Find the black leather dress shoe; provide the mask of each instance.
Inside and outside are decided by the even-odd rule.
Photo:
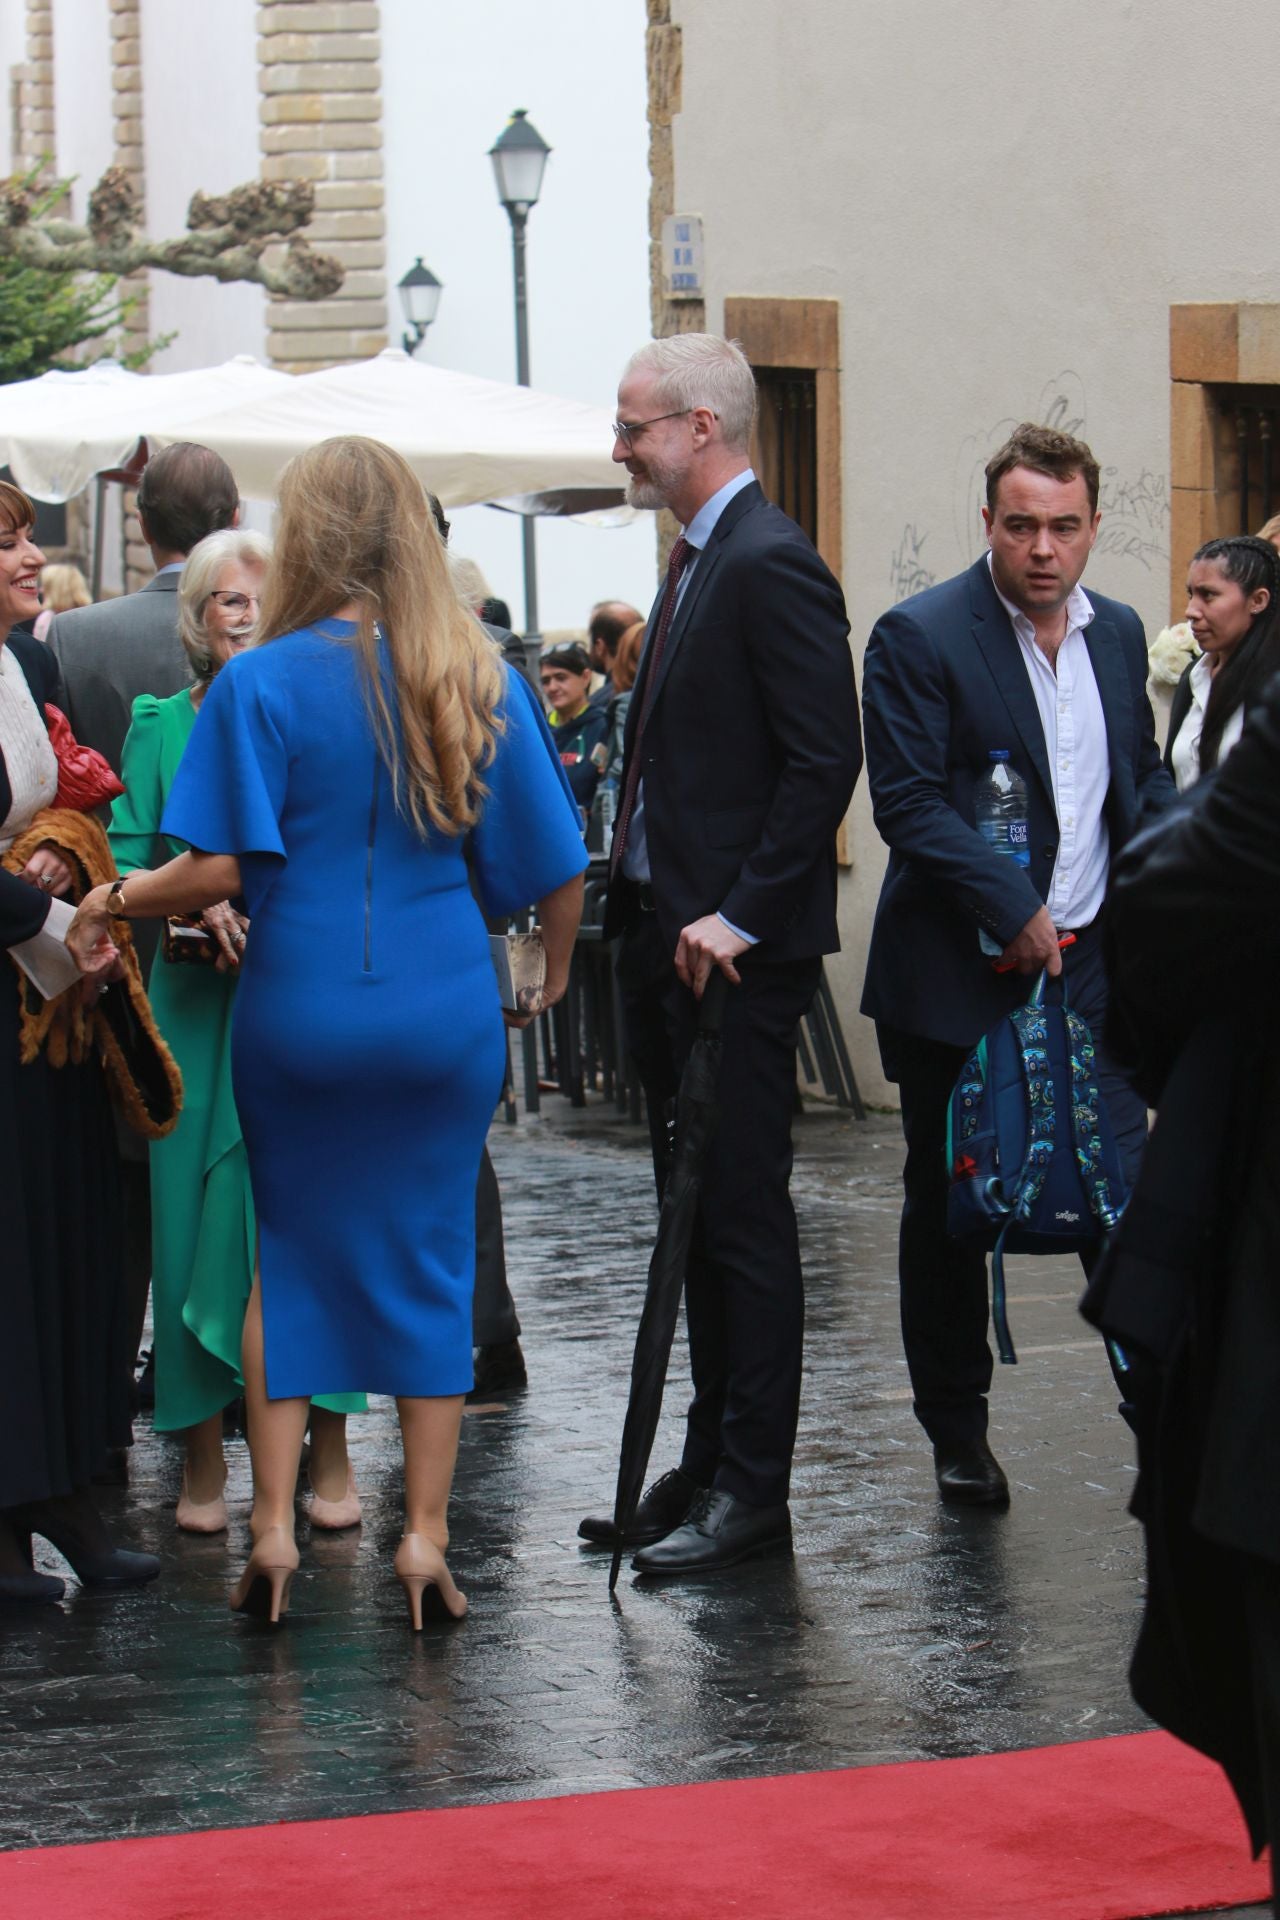
[[[679,1526],[702,1490],[693,1479],[681,1469],[675,1469],[665,1474],[644,1493],[621,1543],[625,1546],[644,1546],[661,1540]],[[584,1517],[577,1531],[581,1538],[595,1544],[616,1548],[619,1542],[613,1516]]]
[[[519,1339],[477,1348],[474,1358],[474,1385],[465,1397],[467,1403],[474,1404],[527,1387],[527,1369]]]
[[[722,1491],[713,1489],[699,1495],[683,1524],[665,1538],[637,1554],[632,1561],[633,1570],[646,1575],[679,1575],[718,1571],[775,1548],[791,1547],[792,1533],[789,1509],[786,1504],[755,1508]]]
[[[1008,1480],[983,1436],[969,1441],[939,1444],[934,1447],[935,1472],[939,1491],[944,1501],[956,1504],[1001,1507],[1009,1505]]]

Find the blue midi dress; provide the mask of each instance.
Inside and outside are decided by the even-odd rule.
[[[398,810],[368,717],[351,623],[330,619],[232,658],[207,693],[166,803],[161,830],[203,852],[237,855],[252,930],[232,1017],[232,1073],[257,1213],[268,1392],[272,1398],[368,1391],[405,1396],[459,1395],[471,1387],[476,1177],[506,1065],[505,1035],[483,916],[469,885],[469,860],[485,914],[514,913],[574,877],[587,864],[576,811],[537,701],[518,676],[507,674],[495,760],[482,774],[488,789],[480,822],[466,841],[433,833],[423,841]]]

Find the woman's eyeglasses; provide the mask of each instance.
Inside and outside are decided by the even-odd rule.
[[[257,609],[260,605],[260,597],[229,590],[216,590],[210,593],[210,599],[226,610],[236,613],[247,612],[251,607]]]

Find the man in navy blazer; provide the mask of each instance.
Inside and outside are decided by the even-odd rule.
[[[618,966],[631,1049],[646,1089],[659,1187],[665,1155],[665,1113],[693,1038],[698,1000],[713,968],[728,978],[717,1127],[705,1164],[686,1297],[693,1392],[682,1462],[645,1494],[626,1542],[643,1548],[633,1563],[641,1573],[675,1575],[718,1570],[790,1541],[789,1474],[799,1409],[804,1297],[795,1217],[789,1194],[797,1028],[817,988],[823,954],[837,949],[835,837],[862,763],[857,701],[842,590],[800,528],[765,499],[748,460],[756,393],[751,369],[738,347],[711,335],[679,335],[639,350],[619,385],[615,458],[628,467],[632,505],[670,508],[683,527],[652,614],[628,716],[605,931],[623,935]],[[584,1519],[583,1537],[613,1545],[612,1520]]]
[[[864,719],[874,815],[891,853],[874,923],[862,1007],[875,1020],[886,1076],[898,1082],[907,1147],[900,1249],[901,1320],[916,1412],[932,1443],[941,1496],[966,1504],[1003,1505],[1008,1484],[986,1441],[990,1375],[986,1257],[946,1234],[945,1120],[950,1091],[969,1049],[1027,995],[1030,975],[1066,972],[1072,1001],[1091,1026],[1099,1046],[1100,1081],[1128,1172],[1134,1173],[1146,1136],[1145,1106],[1107,1055],[1101,1036],[1107,996],[1099,932],[1109,864],[1148,810],[1169,804],[1174,791],[1156,746],[1142,625],[1135,611],[1078,585],[1098,532],[1098,464],[1085,444],[1049,428],[1023,424],[986,467],[988,552],[969,571],[911,598],[882,616],[871,635],[864,668]],[[975,789],[993,754],[1003,750],[1027,786],[1029,866],[993,851],[975,826]],[[979,949],[980,929],[1004,949],[996,961]]]

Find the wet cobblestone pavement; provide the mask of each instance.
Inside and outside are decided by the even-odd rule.
[[[226,1591],[247,1550],[248,1463],[243,1441],[229,1441],[231,1535],[203,1541],[174,1531],[181,1453],[139,1422],[128,1487],[102,1495],[121,1537],[164,1556],[156,1587],[116,1598],[71,1589],[65,1605],[0,1619],[0,1845],[8,1847],[971,1754],[1135,1731],[1147,1724],[1129,1698],[1124,1673],[1139,1611],[1140,1539],[1125,1510],[1132,1483],[1131,1451],[1102,1352],[1075,1313],[1080,1274],[1075,1260],[1011,1262],[1011,1312],[1022,1364],[996,1372],[991,1439],[1013,1486],[1008,1514],[944,1509],[937,1500],[929,1451],[914,1423],[897,1329],[895,1257],[901,1147],[895,1116],[855,1123],[819,1107],[798,1123],[796,1182],[809,1293],[806,1377],[793,1494],[796,1553],[694,1583],[650,1586],[624,1571],[616,1608],[606,1598],[608,1556],[577,1542],[581,1514],[610,1508],[623,1403],[654,1218],[646,1135],[598,1107],[573,1115],[554,1099],[544,1119],[494,1127],[490,1146],[503,1188],[510,1275],[523,1323],[530,1389],[466,1418],[452,1518],[451,1566],[473,1609],[464,1625],[410,1636],[390,1564],[399,1529],[397,1449],[390,1401],[350,1425],[366,1523],[350,1535],[307,1535],[286,1626],[276,1633],[227,1612]],[[676,1463],[686,1372],[678,1340],[653,1473]]]

